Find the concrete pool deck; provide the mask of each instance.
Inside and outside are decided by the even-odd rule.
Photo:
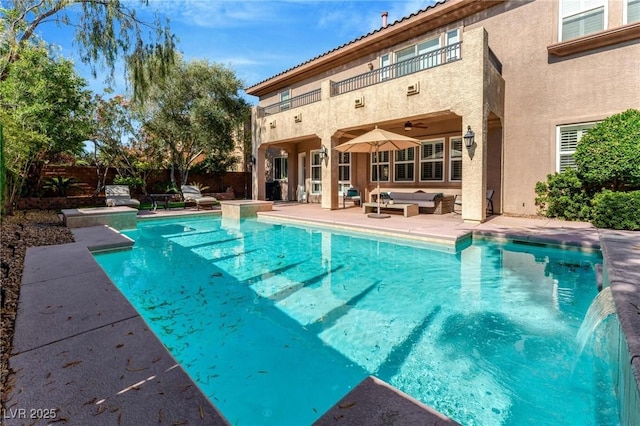
[[[94,260],[89,251],[131,246],[131,241],[107,227],[73,228],[75,243],[31,248],[27,252],[10,366],[16,372],[3,418],[6,425],[47,424],[55,420],[67,424],[112,424],[133,425],[157,423],[164,424],[229,424],[222,415],[201,392],[148,328],[145,322],[115,287]],[[351,230],[363,230],[374,234],[402,236],[453,245],[472,236],[510,239],[588,249],[602,248],[605,261],[605,279],[612,287],[622,329],[627,337],[632,368],[636,378],[640,379],[640,233],[634,232],[599,231],[588,224],[497,216],[480,225],[463,224],[458,215],[420,215],[407,218],[396,216],[383,220],[369,219],[357,208],[326,211],[315,204],[274,204],[274,211],[258,213],[262,219],[321,225]],[[342,425],[381,424],[394,419],[396,425],[457,424],[375,378],[368,378],[356,387],[317,421],[318,425]],[[139,220],[189,214],[212,214],[186,210],[172,210],[165,212],[140,212]],[[55,409],[56,419],[41,419]],[[40,418],[21,418],[22,408],[26,417],[33,413]]]

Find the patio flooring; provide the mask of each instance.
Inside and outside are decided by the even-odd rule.
[[[54,420],[72,425],[153,424],[229,424],[201,392],[148,328],[144,321],[98,266],[89,251],[131,246],[132,241],[106,227],[74,228],[75,244],[29,248],[27,253],[10,367],[16,371],[15,380],[9,399],[3,420],[6,425],[47,424]],[[603,251],[623,330],[631,342],[630,351],[634,374],[640,380],[640,318],[632,307],[640,305],[638,274],[640,262],[640,233],[601,231],[588,224],[552,220],[494,216],[482,224],[465,224],[457,214],[421,215],[406,218],[398,214],[386,219],[370,219],[357,207],[327,211],[314,204],[275,203],[272,211],[259,213],[260,220],[327,226],[345,230],[362,230],[372,234],[422,240],[453,246],[469,239],[487,237],[523,240],[584,249],[599,248],[602,234]],[[388,414],[398,415],[396,424],[457,424],[374,378],[369,378],[356,387],[318,420],[317,424],[330,425],[378,424]],[[156,212],[140,211],[139,220],[196,214],[220,214],[194,209],[176,209]],[[19,417],[20,412],[29,415],[31,409],[55,409],[56,419]]]

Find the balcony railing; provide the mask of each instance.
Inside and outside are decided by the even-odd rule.
[[[321,89],[318,89],[293,97],[287,100],[258,109],[259,113],[262,117],[309,104],[320,101],[321,99]]]
[[[452,62],[457,61],[461,59],[461,41],[454,44],[390,65],[338,82],[332,83],[331,90],[331,97],[352,91],[418,72],[441,65]]]

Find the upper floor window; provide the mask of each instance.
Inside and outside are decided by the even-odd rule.
[[[400,65],[397,71],[397,76],[405,75],[441,64],[440,55],[436,53],[430,54],[428,53],[436,51],[440,48],[440,37],[435,37],[435,38],[428,40],[396,52],[396,63]],[[418,56],[422,56],[419,61],[417,60],[411,61],[409,60]],[[402,61],[408,61],[404,64],[400,64]]]
[[[558,126],[557,131],[557,164],[556,169],[558,172],[562,172],[569,168],[575,168],[576,166],[573,156],[575,152],[577,144],[587,131],[597,123],[583,123],[583,124],[567,126]]]
[[[420,160],[420,181],[444,181],[444,139],[437,139],[439,140],[422,141]]]
[[[274,175],[274,180],[283,180],[287,179],[288,167],[288,157],[276,157],[273,159]]]
[[[408,148],[401,150],[395,151],[394,170],[394,182],[414,182],[415,152],[415,148]]]
[[[380,175],[380,182],[389,182],[389,166],[390,162],[389,151],[381,151],[380,153],[371,153],[371,181],[374,182],[378,181],[378,175]]]
[[[385,69],[385,67],[387,67],[392,64],[391,63],[391,55],[389,54],[385,54],[380,57],[380,67],[382,68],[381,79],[386,79],[390,77],[390,73],[389,69]]]
[[[460,47],[458,44],[460,41],[459,31],[460,30],[457,29],[446,32],[446,47],[447,45],[446,54],[446,58],[447,62],[450,61],[460,59]]]
[[[625,22],[626,24],[635,22],[640,21],[640,0],[627,0],[625,12]]]
[[[291,105],[289,101],[291,97],[291,91],[292,90],[288,89],[286,90],[281,92],[280,95],[280,111],[289,109]]]
[[[606,0],[561,0],[560,7],[560,27],[561,41],[564,41],[576,38],[606,29]]]

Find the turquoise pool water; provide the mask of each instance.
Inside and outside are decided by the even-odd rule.
[[[136,241],[132,250],[96,254],[95,258],[197,384],[233,425],[301,425],[310,424],[368,375],[375,375],[465,425],[615,425],[618,418],[608,356],[591,343],[580,351],[575,338],[596,291],[594,265],[602,262],[599,255],[525,245],[475,242],[459,252],[419,243],[377,239],[325,230],[264,223],[252,218],[229,226],[218,217],[173,219],[140,223],[137,229],[124,232]]]

